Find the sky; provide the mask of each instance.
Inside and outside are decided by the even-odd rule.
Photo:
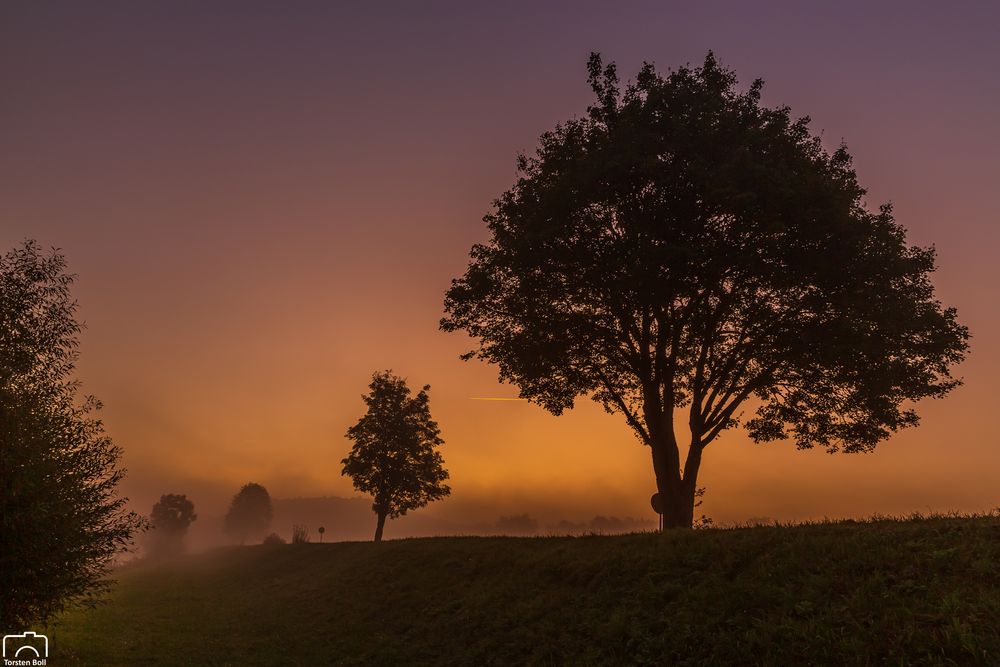
[[[75,291],[85,323],[78,374],[86,391],[103,400],[105,426],[124,450],[125,492],[142,512],[162,493],[186,493],[201,507],[218,509],[248,480],[263,483],[275,497],[355,495],[339,464],[351,446],[343,433],[364,412],[360,397],[374,371],[390,368],[417,386],[431,384],[431,409],[442,429],[453,496],[422,511],[469,522],[522,512],[550,521],[606,515],[649,517],[654,485],[649,455],[619,417],[584,399],[560,418],[520,401],[473,401],[477,397],[515,397],[517,388],[498,384],[495,367],[457,358],[472,346],[467,338],[438,331],[444,290],[467,266],[469,247],[488,238],[482,216],[515,179],[515,157],[560,121],[583,114],[591,98],[585,67],[589,52],[600,51],[627,79],[647,60],[662,70],[702,60],[709,49],[746,84],[765,79],[764,103],[808,116],[829,147],[846,141],[872,208],[890,200],[912,243],[938,248],[937,293],[972,331],[971,355],[958,371],[966,383],[945,399],[921,404],[922,425],[894,436],[869,455],[830,455],[781,443],[754,445],[742,431],[730,431],[706,449],[699,485],[707,488],[702,512],[723,523],[764,516],[785,521],[935,511],[985,511],[1000,505],[1000,458],[993,414],[1000,365],[1000,316],[996,307],[1000,164],[1000,44],[995,35],[1000,6],[991,3],[849,2],[563,3],[63,2],[25,1],[0,4],[0,249],[31,238],[62,249],[78,277]]]

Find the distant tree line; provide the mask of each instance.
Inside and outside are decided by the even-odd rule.
[[[527,513],[502,516],[491,527],[497,534],[516,536],[551,535],[613,534],[654,530],[657,525],[653,520],[638,518],[597,515],[588,521],[579,522],[563,519],[551,524],[544,525]],[[481,530],[486,533],[492,529],[484,526]]]

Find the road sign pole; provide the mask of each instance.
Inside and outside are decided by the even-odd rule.
[[[650,503],[653,510],[658,514],[659,524],[659,531],[663,532],[663,498],[658,491],[652,495],[650,499]]]

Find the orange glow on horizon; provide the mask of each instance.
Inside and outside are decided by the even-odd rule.
[[[441,428],[453,496],[419,511],[461,522],[494,521],[500,514],[527,513],[544,520],[583,520],[599,514],[653,518],[648,502],[654,486],[649,454],[623,421],[584,397],[557,418],[498,383],[496,367],[458,359],[473,346],[467,338],[438,331],[444,292],[467,265],[470,247],[488,238],[483,218],[492,200],[514,183],[514,159],[556,123],[584,113],[591,100],[584,69],[588,52],[601,49],[629,78],[646,59],[663,68],[701,60],[709,48],[746,83],[762,75],[766,105],[787,104],[832,146],[845,139],[872,207],[890,200],[912,243],[938,247],[937,295],[972,331],[970,358],[957,372],[966,383],[943,400],[920,403],[921,426],[901,432],[870,454],[832,456],[782,443],[755,446],[740,429],[728,432],[706,449],[699,484],[707,489],[701,511],[720,522],[766,517],[786,520],[939,510],[984,511],[999,505],[1000,455],[992,416],[1000,367],[1000,313],[996,308],[1000,202],[994,193],[1000,174],[995,61],[994,16],[966,20],[962,31],[939,31],[955,10],[919,21],[890,9],[866,8],[846,48],[839,30],[817,30],[829,17],[802,4],[760,20],[759,9],[735,8],[723,18],[706,8],[687,8],[683,27],[666,6],[642,12],[594,5],[577,10],[571,32],[559,12],[539,12],[529,31],[518,13],[484,5],[435,14],[414,32],[363,8],[274,13],[249,7],[234,23],[205,8],[90,8],[71,21],[54,21],[44,11],[8,9],[0,45],[4,140],[0,156],[0,245],[7,249],[26,237],[63,249],[78,280],[74,292],[86,322],[77,377],[106,407],[101,415],[130,469],[122,488],[142,513],[163,493],[187,493],[205,516],[219,512],[243,483],[256,480],[277,497],[355,495],[339,464],[351,445],[343,435],[365,410],[361,399],[373,371],[390,368],[416,388],[430,383],[430,411]]]

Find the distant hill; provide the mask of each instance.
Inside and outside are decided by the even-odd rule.
[[[833,523],[787,527],[766,526],[610,536],[523,538],[444,538],[355,543],[230,547],[160,565],[140,564],[119,570],[119,583],[106,606],[64,614],[47,632],[57,664],[269,664],[612,664],[725,665],[1000,664],[1000,517]]]

